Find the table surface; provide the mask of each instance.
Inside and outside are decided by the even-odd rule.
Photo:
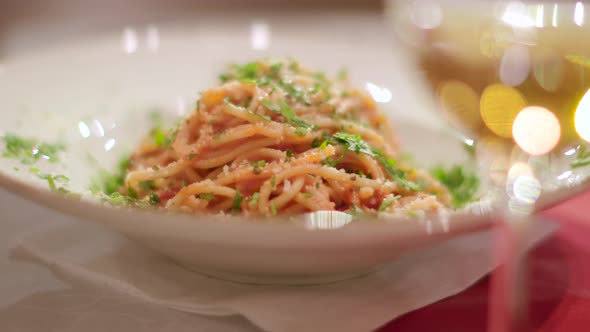
[[[0,190],[1,229],[0,236],[0,331],[75,331],[82,320],[86,327],[90,319],[97,331],[114,328],[121,331],[145,327],[146,322],[138,318],[149,314],[152,318],[150,330],[158,331],[158,327],[153,330],[154,323],[165,324],[176,322],[175,331],[181,331],[203,324],[216,327],[211,330],[229,330],[242,331],[246,327],[256,330],[240,317],[230,321],[220,322],[211,319],[119,299],[104,299],[99,302],[87,303],[88,296],[57,279],[44,268],[9,259],[9,249],[12,240],[40,226],[79,222],[68,217],[35,205],[11,194]],[[528,283],[530,298],[529,313],[531,325],[534,331],[586,331],[590,320],[590,241],[590,213],[587,207],[590,202],[590,191],[547,211],[543,215],[559,224],[559,230],[529,254],[529,276]],[[426,331],[485,331],[488,320],[489,278],[485,278],[464,292],[402,316],[383,327],[381,332]],[[81,320],[79,312],[87,312],[91,307],[94,315]]]
[[[563,331],[572,332],[589,330],[590,318],[590,240],[590,208],[590,192],[586,192],[562,204],[544,212],[543,215],[559,225],[558,231],[533,250],[528,257],[529,271],[528,285],[530,297],[529,310],[529,320],[533,331],[551,332]],[[488,321],[490,278],[486,277],[464,292],[402,316],[383,327],[380,332],[431,331],[486,331]]]

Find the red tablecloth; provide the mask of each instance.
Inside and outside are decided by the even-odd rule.
[[[534,331],[547,332],[582,332],[590,331],[590,191],[545,212],[542,215],[557,222],[560,226],[558,231],[531,252],[528,259],[529,269],[528,283],[530,300],[529,311],[530,322]],[[491,278],[487,277],[465,291],[457,295],[405,315],[391,322],[382,328],[380,332],[409,332],[450,331],[454,332],[473,331],[486,331],[488,322],[488,306],[490,283]]]

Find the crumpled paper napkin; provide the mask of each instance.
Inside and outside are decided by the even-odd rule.
[[[195,314],[222,317],[240,315],[262,330],[282,332],[325,331],[367,331],[375,329],[403,314],[460,292],[493,270],[492,255],[493,230],[489,230],[456,238],[401,258],[362,278],[315,286],[273,286],[240,284],[211,278],[189,271],[166,258],[100,226],[88,223],[76,223],[37,231],[18,240],[12,249],[13,257],[45,265],[59,278],[73,285],[110,290],[137,300]],[[538,221],[527,238],[527,246],[531,248],[551,232],[555,225]]]

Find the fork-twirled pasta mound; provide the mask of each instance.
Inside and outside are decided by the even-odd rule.
[[[336,210],[354,213],[421,213],[442,208],[449,203],[449,194],[443,186],[426,173],[395,161],[400,151],[387,120],[378,110],[374,101],[365,92],[351,87],[346,76],[331,81],[322,73],[308,70],[294,61],[275,62],[259,61],[240,66],[234,65],[220,76],[221,85],[203,92],[194,110],[176,128],[165,135],[152,133],[133,154],[121,192],[166,208],[194,213],[204,212],[272,216],[279,214],[294,214],[323,210]]]

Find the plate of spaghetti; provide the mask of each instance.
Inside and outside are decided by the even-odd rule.
[[[445,130],[418,122],[411,112],[395,113],[396,85],[358,84],[352,73],[361,72],[370,77],[382,77],[384,65],[365,62],[362,54],[345,40],[334,39],[327,47],[339,49],[351,72],[333,70],[332,59],[307,57],[312,67],[289,57],[282,58],[242,56],[253,60],[237,61],[221,49],[212,51],[219,59],[190,48],[178,28],[162,29],[177,37],[156,55],[147,51],[143,54],[120,54],[118,38],[105,38],[8,60],[0,84],[7,97],[0,102],[6,108],[24,110],[2,114],[0,186],[31,200],[79,218],[103,224],[189,268],[212,276],[245,282],[299,284],[329,282],[359,276],[414,250],[466,233],[490,227],[490,209],[479,201],[479,178],[468,169],[473,157],[463,149],[463,141]],[[322,55],[328,51],[319,45],[335,26],[323,26],[327,31],[315,31],[304,43],[287,39],[294,50],[282,49],[281,53],[297,54],[296,48],[312,43]],[[139,82],[135,78],[150,69],[155,78]],[[47,83],[59,74],[64,82],[58,86]],[[197,58],[208,65],[190,66]],[[355,35],[354,28],[340,26]],[[203,32],[201,38],[214,38]]]
[[[139,202],[151,202],[164,209],[196,213],[240,214],[246,216],[265,216],[290,215],[321,211],[339,211],[355,214],[363,213],[422,214],[446,208],[451,203],[448,189],[426,172],[397,162],[400,150],[393,129],[368,93],[355,88],[343,77],[339,80],[329,80],[321,72],[308,70],[295,61],[273,61],[267,60],[232,66],[220,76],[220,85],[204,91],[193,110],[174,128],[166,131],[153,130],[132,155],[120,193]]]

